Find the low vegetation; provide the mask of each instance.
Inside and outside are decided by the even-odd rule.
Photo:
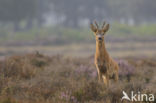
[[[62,44],[79,43],[86,42],[84,43],[89,43],[94,42],[94,36],[93,36],[91,31],[90,31],[89,27],[86,27],[77,29],[61,27],[52,27],[36,28],[35,27],[30,30],[26,31],[22,31],[14,32],[11,30],[11,27],[4,27],[0,29],[0,44],[2,45],[6,44],[15,45],[41,45]],[[156,25],[154,24],[148,25],[144,25],[130,26],[125,24],[113,23],[115,24],[111,24],[111,30],[108,32],[107,36],[111,36],[111,38],[118,37],[118,38],[123,37],[125,37],[126,40],[131,37],[133,37],[131,40],[134,38],[139,37],[140,39],[145,38],[146,38],[145,41],[150,35],[150,37],[154,37],[156,33]]]
[[[97,75],[96,70],[94,64],[93,56],[88,57],[84,58],[64,57],[63,55],[56,55],[49,57],[36,52],[37,53],[7,57],[3,60],[0,61],[0,103],[121,103],[121,97],[123,96],[122,92],[123,90],[129,93],[132,91],[144,93],[152,93],[156,96],[156,91],[155,87],[156,81],[156,69],[155,71],[156,63],[156,59],[152,58],[141,58],[137,57],[125,58],[119,58],[115,60],[119,63],[120,69],[119,73],[120,79],[118,83],[111,82],[111,84],[109,88],[104,87],[103,84],[97,81]],[[124,103],[129,103],[128,101],[124,101]],[[145,102],[139,102],[142,103],[147,103]]]

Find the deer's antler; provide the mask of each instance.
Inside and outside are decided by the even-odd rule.
[[[102,27],[102,29],[103,29],[106,23],[104,20]]]

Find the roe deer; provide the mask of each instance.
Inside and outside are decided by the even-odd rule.
[[[103,80],[103,81],[105,85],[109,85],[109,79],[115,79],[113,80],[118,81],[118,71],[119,67],[117,63],[110,57],[105,47],[104,37],[106,32],[107,32],[109,28],[109,24],[105,25],[105,21],[103,24],[102,28],[100,30],[98,25],[95,20],[95,25],[97,26],[94,26],[91,22],[90,27],[93,32],[94,32],[96,40],[96,48],[95,59],[95,63],[98,74],[99,81]]]

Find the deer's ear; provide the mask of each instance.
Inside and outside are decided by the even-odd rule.
[[[107,32],[109,29],[109,24],[107,24],[103,29],[104,32]]]
[[[90,29],[94,32],[98,31],[97,30],[97,29],[91,22],[90,27]]]

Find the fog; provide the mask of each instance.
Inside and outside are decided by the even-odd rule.
[[[156,7],[156,1],[154,0],[114,0],[62,0],[0,0],[0,24],[4,26],[5,25],[10,24],[10,23],[14,25],[14,30],[17,31],[21,29],[19,28],[27,30],[30,29],[34,26],[40,27],[50,25],[56,25],[75,28],[78,28],[85,25],[85,26],[94,20],[103,21],[105,20],[111,22],[117,22],[125,24],[134,25],[140,24],[155,23],[156,21],[156,13],[155,15]]]

